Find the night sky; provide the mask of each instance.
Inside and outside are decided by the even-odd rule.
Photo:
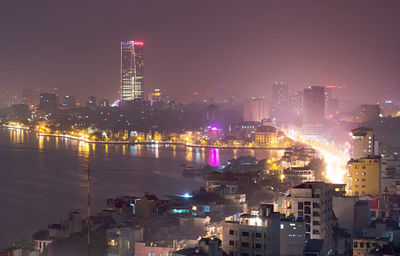
[[[54,87],[59,87],[62,95],[71,94],[83,99],[90,95],[115,99],[119,90],[120,40],[143,40],[145,44],[145,93],[154,88],[160,88],[168,94],[187,98],[192,96],[194,91],[213,94],[240,94],[241,98],[264,94],[268,97],[272,83],[277,80],[288,83],[291,91],[299,90],[310,85],[347,85],[346,89],[340,90],[335,96],[373,102],[384,98],[383,88],[400,83],[400,0],[373,1],[284,1],[188,0],[132,1],[36,0],[2,0],[0,4],[0,90],[19,92],[26,88],[40,88],[44,90]]]

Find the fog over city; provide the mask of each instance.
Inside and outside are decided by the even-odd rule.
[[[3,0],[0,6],[0,256],[356,256],[400,256],[400,0],[348,0],[344,1],[290,0],[95,0]]]
[[[240,1],[191,1],[181,0],[159,1],[2,1],[0,11],[1,20],[0,27],[2,38],[0,42],[1,68],[0,89],[17,93],[26,88],[39,88],[44,91],[57,87],[66,94],[74,94],[82,100],[95,92],[99,98],[110,96],[118,99],[119,71],[119,42],[129,40],[140,40],[146,42],[146,92],[150,92],[150,88],[159,88],[180,101],[190,101],[195,91],[204,94],[209,93],[214,99],[223,99],[225,93],[245,97],[264,95],[268,97],[272,82],[283,81],[291,86],[291,92],[313,85],[346,85],[347,89],[338,91],[338,96],[345,98],[357,97],[360,102],[373,103],[383,100],[388,94],[385,88],[400,84],[400,75],[397,69],[400,65],[398,15],[400,3],[396,1],[263,1],[244,2]]]

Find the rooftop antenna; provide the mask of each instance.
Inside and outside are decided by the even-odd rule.
[[[87,166],[87,178],[88,184],[88,200],[87,211],[88,209],[87,216],[88,235],[88,255],[90,256],[91,254],[91,224],[90,220],[91,212],[91,188],[90,183],[91,185],[91,179],[92,165],[91,152],[89,151],[86,164]]]

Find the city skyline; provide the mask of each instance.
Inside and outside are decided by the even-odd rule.
[[[1,43],[3,76],[0,80],[1,89],[19,92],[27,88],[59,88],[67,95],[75,95],[81,99],[98,91],[98,98],[118,99],[119,69],[118,43],[124,40],[140,40],[146,43],[146,96],[153,88],[159,88],[168,95],[181,95],[182,100],[192,97],[195,92],[217,98],[226,94],[239,95],[248,98],[261,94],[268,98],[271,86],[276,81],[282,81],[288,84],[291,92],[299,91],[308,86],[347,85],[346,90],[338,90],[338,97],[345,98],[356,94],[361,101],[370,102],[383,101],[389,93],[381,89],[400,84],[400,78],[397,72],[399,64],[396,48],[400,40],[400,35],[396,27],[396,11],[400,5],[393,0],[380,5],[372,1],[365,2],[360,10],[358,3],[353,1],[345,3],[333,2],[323,3],[255,2],[251,4],[231,3],[229,12],[224,13],[224,3],[213,3],[214,8],[209,8],[209,1],[189,4],[185,1],[174,1],[174,6],[164,3],[154,5],[134,1],[123,7],[100,1],[94,6],[89,3],[67,3],[59,4],[40,2],[34,4],[24,1],[2,4],[3,25],[4,35],[8,40]],[[24,3],[25,8],[20,8],[17,15],[9,15],[19,7],[17,2]],[[127,13],[132,7],[136,18],[132,20]],[[17,73],[20,67],[27,71],[23,77]],[[68,21],[72,12],[75,17],[74,21]],[[239,91],[243,86],[247,89],[244,94]],[[243,32],[238,36],[237,29]],[[239,66],[237,59],[241,59]]]
[[[0,160],[1,164],[0,203],[4,209],[0,214],[0,255],[59,256],[224,256],[297,256],[400,255],[400,50],[400,31],[397,27],[400,1],[274,0],[241,0],[95,1],[13,0],[0,3],[0,82]]]

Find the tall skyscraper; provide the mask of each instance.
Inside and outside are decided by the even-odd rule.
[[[145,99],[144,98],[144,43],[140,41],[125,41],[121,43],[121,76],[120,80],[121,84],[121,101],[141,100]]]
[[[64,96],[63,102],[63,106],[67,108],[74,108],[76,105],[75,97],[71,96],[70,96],[66,95],[68,96]]]
[[[288,109],[284,107],[285,103],[288,103],[288,85],[282,82],[275,82],[272,87],[272,97],[271,102],[270,117],[273,118],[279,118],[282,113],[282,109]]]
[[[290,95],[289,100],[290,111],[292,115],[298,116],[302,115],[303,111],[303,93],[301,90]]]
[[[24,89],[22,93],[22,104],[31,105],[33,104],[33,92],[32,90],[28,88],[29,89]]]
[[[360,116],[359,120],[361,123],[371,121],[376,119],[379,118],[380,112],[380,108],[378,104],[362,104],[360,108]]]
[[[324,87],[320,86],[310,86],[312,87],[305,88],[303,94],[303,127],[305,135],[310,136],[317,136],[321,135],[324,121],[325,109],[325,102]]]
[[[252,99],[246,101],[244,107],[244,121],[251,121],[260,122],[264,119],[268,119],[268,109],[267,102],[262,98],[257,98],[253,97]]]
[[[39,109],[43,111],[49,112],[53,111],[57,108],[56,95],[57,94],[47,93],[42,93],[41,95],[40,93],[40,98]]]

